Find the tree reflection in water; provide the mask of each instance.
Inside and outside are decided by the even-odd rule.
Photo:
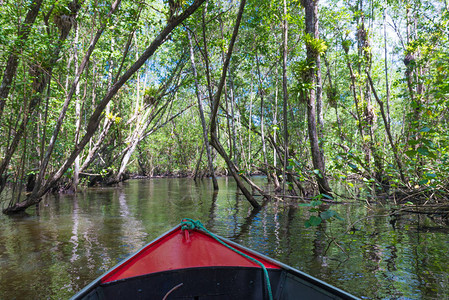
[[[41,203],[39,215],[34,209],[19,217],[0,216],[0,294],[2,299],[25,298],[67,298],[131,253],[177,224],[185,217],[201,220],[211,231],[288,264],[356,295],[371,298],[430,298],[441,299],[449,297],[449,268],[446,255],[449,251],[449,239],[445,225],[424,215],[406,214],[389,217],[384,208],[367,208],[361,204],[336,205],[332,207],[345,221],[336,220],[313,228],[305,228],[304,223],[311,214],[308,210],[291,203],[258,200],[262,205],[261,210],[254,210],[242,197],[230,178],[219,178],[220,191],[214,194],[212,184],[205,180],[196,184],[190,179],[158,179],[129,181],[117,187],[88,189],[75,195],[50,196]],[[348,224],[361,219],[349,231]],[[255,178],[263,186],[265,178]]]

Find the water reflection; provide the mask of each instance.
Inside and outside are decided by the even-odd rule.
[[[335,221],[312,228],[304,228],[304,222],[311,214],[298,206],[277,202],[266,203],[260,210],[253,210],[237,191],[232,179],[220,178],[220,193],[214,193],[212,184],[207,182],[196,183],[188,179],[157,179],[128,182],[116,188],[94,188],[80,194],[46,198],[42,204],[38,215],[32,209],[27,215],[13,218],[0,216],[0,299],[24,298],[29,299],[47,298],[63,299],[68,297],[132,252],[177,224],[185,217],[202,220],[205,225],[216,233],[295,267],[361,297],[374,299],[409,298],[443,299],[449,297],[449,269],[446,257],[449,247],[449,239],[444,224],[419,215],[398,215],[392,218],[385,216],[383,209],[367,210],[363,205],[337,205],[333,207],[347,222]],[[348,223],[376,214],[358,222],[353,230],[347,230]],[[257,178],[258,184],[263,184],[263,178]]]
[[[216,214],[216,210],[217,204],[216,204],[218,196],[218,191],[216,191],[214,190],[212,197],[211,203],[210,206],[208,219],[206,224],[205,222],[206,228],[212,228],[214,219],[215,219]]]
[[[73,203],[74,207],[72,215],[73,223],[72,235],[70,239],[70,241],[73,245],[72,253],[72,257],[70,258],[70,262],[73,263],[77,260],[78,260],[79,256],[77,253],[79,244],[78,241],[78,237],[79,217],[78,198],[76,195],[73,200]]]

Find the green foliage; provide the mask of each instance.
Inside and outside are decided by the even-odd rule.
[[[301,207],[307,207],[310,213],[314,213],[317,215],[311,215],[305,223],[306,228],[318,226],[323,222],[329,222],[334,219],[343,220],[338,214],[337,212],[331,209],[322,209],[323,202],[320,200],[324,198],[330,199],[334,199],[330,196],[325,194],[319,194],[312,199],[309,203],[302,203],[298,205]]]
[[[312,88],[312,86],[310,86],[310,72],[315,70],[315,62],[304,59],[305,60],[301,60],[294,63],[292,68],[293,72],[293,73],[297,79],[303,81],[304,87],[308,89]]]
[[[325,41],[321,39],[318,39],[313,37],[309,34],[308,33],[304,35],[304,41],[305,43],[307,48],[314,53],[315,57],[317,55],[321,55],[325,53],[328,47],[327,46]]]
[[[344,50],[346,54],[348,53],[350,48],[352,45],[352,41],[350,40],[343,40],[342,43],[341,43]]]
[[[315,63],[305,59],[293,63],[292,70],[295,77],[296,81],[294,85],[291,89],[294,96],[302,102],[306,102],[306,96],[313,87],[311,80],[311,73],[313,73],[315,69]]]
[[[337,108],[338,95],[338,91],[337,87],[333,86],[332,88],[330,85],[326,87],[326,90],[327,100],[329,104],[330,105],[335,108],[336,106]]]

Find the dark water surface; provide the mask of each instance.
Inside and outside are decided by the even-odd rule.
[[[425,217],[414,215],[405,215],[397,218],[387,217],[384,208],[366,208],[364,204],[338,205],[332,206],[345,221],[335,221],[313,228],[305,228],[304,222],[309,216],[308,209],[281,203],[270,203],[257,213],[251,213],[251,206],[237,193],[235,183],[229,178],[219,178],[220,192],[214,199],[211,185],[207,183],[196,185],[189,179],[166,179],[134,180],[124,183],[119,187],[90,189],[76,195],[50,196],[43,201],[38,216],[36,210],[29,210],[27,216],[15,217],[0,216],[0,299],[67,299],[87,284],[130,254],[179,223],[181,219],[187,217],[201,220],[206,227],[216,233],[299,269],[362,298],[375,299],[449,299],[449,264],[448,260],[449,238],[447,227]],[[348,224],[360,219],[349,232]],[[257,178],[258,183],[263,184],[264,178]],[[334,237],[338,244],[330,243]]]

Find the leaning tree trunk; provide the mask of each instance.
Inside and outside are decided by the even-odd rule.
[[[312,159],[314,169],[318,171],[316,177],[320,193],[325,194],[329,194],[331,191],[326,176],[324,159],[324,155],[320,149],[317,130],[316,111],[316,92],[317,76],[316,72],[320,72],[321,70],[315,70],[315,68],[309,68],[304,75],[307,82],[310,83],[310,88],[306,93],[308,120],[308,128]],[[318,0],[302,0],[301,2],[305,10],[305,20],[306,32],[311,38],[315,40],[319,39],[318,26],[318,19],[317,6]],[[307,55],[307,59],[308,63],[317,66],[317,62],[320,54],[317,48],[311,43],[306,43]]]
[[[90,164],[94,159],[96,154],[103,142],[107,136],[110,129],[114,121],[110,118],[106,118],[103,127],[102,131],[96,139],[95,145],[91,148],[89,150],[88,154],[85,159],[81,167],[79,172],[83,172],[87,168],[88,168]],[[111,65],[109,78],[110,82],[108,84],[108,89],[111,88],[112,84],[116,82],[118,78],[125,63],[126,58],[127,58],[132,41],[135,31],[134,29],[129,35],[127,43],[125,47],[125,50],[122,56],[122,59],[115,78],[112,74],[113,66],[112,68],[113,63],[111,60]],[[138,108],[140,105],[139,99],[136,99],[136,115]],[[109,112],[109,104],[106,108],[106,116]],[[95,82],[93,82],[94,87],[91,90],[95,91]],[[95,99],[95,94],[94,92],[92,98]],[[139,12],[138,18],[140,18],[140,10]],[[96,101],[91,101],[94,103]],[[136,52],[137,59],[138,57]]]
[[[43,159],[41,163],[38,177],[32,193],[28,198],[33,198],[42,191],[43,185],[45,187],[44,180],[51,157],[54,149],[70,103],[74,94],[75,94],[82,74],[86,68],[91,55],[102,33],[106,27],[106,23],[105,22],[97,32],[95,36],[92,40],[86,53],[78,69],[73,81],[70,89],[63,104],[60,112],[51,138]],[[107,18],[110,18],[120,4],[121,0],[116,0],[112,5]],[[61,28],[61,34],[67,36],[71,28]],[[73,20],[71,24],[76,22],[77,11],[72,13]],[[81,6],[75,6],[79,9]],[[77,157],[74,157],[73,163]],[[40,199],[41,195],[37,198]]]
[[[400,177],[403,183],[406,184],[406,179],[404,173],[404,168],[396,145],[393,138],[391,130],[389,121],[386,113],[385,110],[383,101],[379,98],[375,89],[373,81],[368,71],[366,71],[366,74],[368,78],[369,83],[373,91],[374,95],[374,96],[380,107],[381,113],[384,123],[384,125],[388,140],[392,149],[394,156],[396,164],[397,164],[400,175]]]
[[[207,129],[201,97],[199,88],[198,77],[195,60],[192,39],[190,33],[188,32],[189,41],[190,45],[190,56],[192,67],[195,85],[196,94],[198,103],[198,106],[203,133],[203,138],[204,146],[206,149],[209,171],[212,178],[214,190],[218,192],[219,186],[215,174],[213,163],[210,146],[208,139],[208,134]]]
[[[229,171],[236,181],[237,185],[242,192],[246,198],[254,208],[260,208],[260,204],[256,200],[249,190],[245,187],[244,183],[237,170],[234,164],[222,146],[218,138],[217,131],[217,117],[220,99],[222,93],[225,80],[234,44],[238,34],[239,26],[241,21],[244,8],[246,0],[241,0],[239,10],[230,43],[228,47],[228,51],[226,57],[223,67],[222,73],[219,84],[218,83],[217,91],[214,97],[211,117],[210,126],[211,144],[223,158],[228,166]]]
[[[235,153],[234,148],[235,150],[235,138],[234,140],[235,135],[232,134],[231,127],[232,125],[232,130],[235,130],[233,119],[234,113],[231,113],[232,118],[226,118],[228,138],[229,157],[232,159],[234,156],[234,162],[236,165]],[[234,103],[233,94],[233,87],[231,87],[230,92],[232,96],[229,100],[230,97],[228,97],[227,80],[225,80],[224,84],[224,88],[225,108],[226,112],[229,112],[229,103],[231,99],[231,110],[233,110]],[[221,40],[225,40],[223,24],[223,21],[221,17],[219,17]],[[221,53],[222,63],[224,64],[226,54],[224,49],[222,46]]]
[[[72,165],[76,158],[90,140],[95,133],[101,121],[104,110],[107,105],[120,89],[140,68],[166,40],[167,36],[181,23],[197,10],[198,8],[205,0],[196,0],[181,14],[177,17],[171,18],[159,34],[147,48],[139,58],[120,78],[106,93],[102,100],[98,103],[93,113],[87,122],[86,133],[75,146],[69,157],[63,164],[38,191],[34,191],[23,201],[17,203],[3,210],[3,213],[8,214],[18,213],[33,205],[38,204],[41,200],[42,196],[48,192],[59,180],[68,169]]]
[[[137,118],[136,122],[136,126],[131,135],[126,140],[130,140],[129,144],[121,154],[120,168],[114,178],[108,182],[109,185],[116,184],[123,180],[124,176],[123,175],[132,155],[139,144],[141,142],[147,137],[158,129],[163,127],[169,122],[171,122],[192,106],[190,106],[176,114],[163,123],[158,126],[156,126],[158,122],[162,120],[163,112],[173,100],[172,98],[159,108],[156,107],[161,100],[161,96],[157,96],[152,105],[148,107],[141,118]],[[182,59],[176,68],[176,70],[172,72],[172,75],[164,86],[164,88],[160,91],[159,95],[165,94],[175,75],[177,78],[182,71],[181,65]],[[149,126],[154,120],[156,124],[152,128],[148,130]],[[157,116],[160,119],[156,119]]]

